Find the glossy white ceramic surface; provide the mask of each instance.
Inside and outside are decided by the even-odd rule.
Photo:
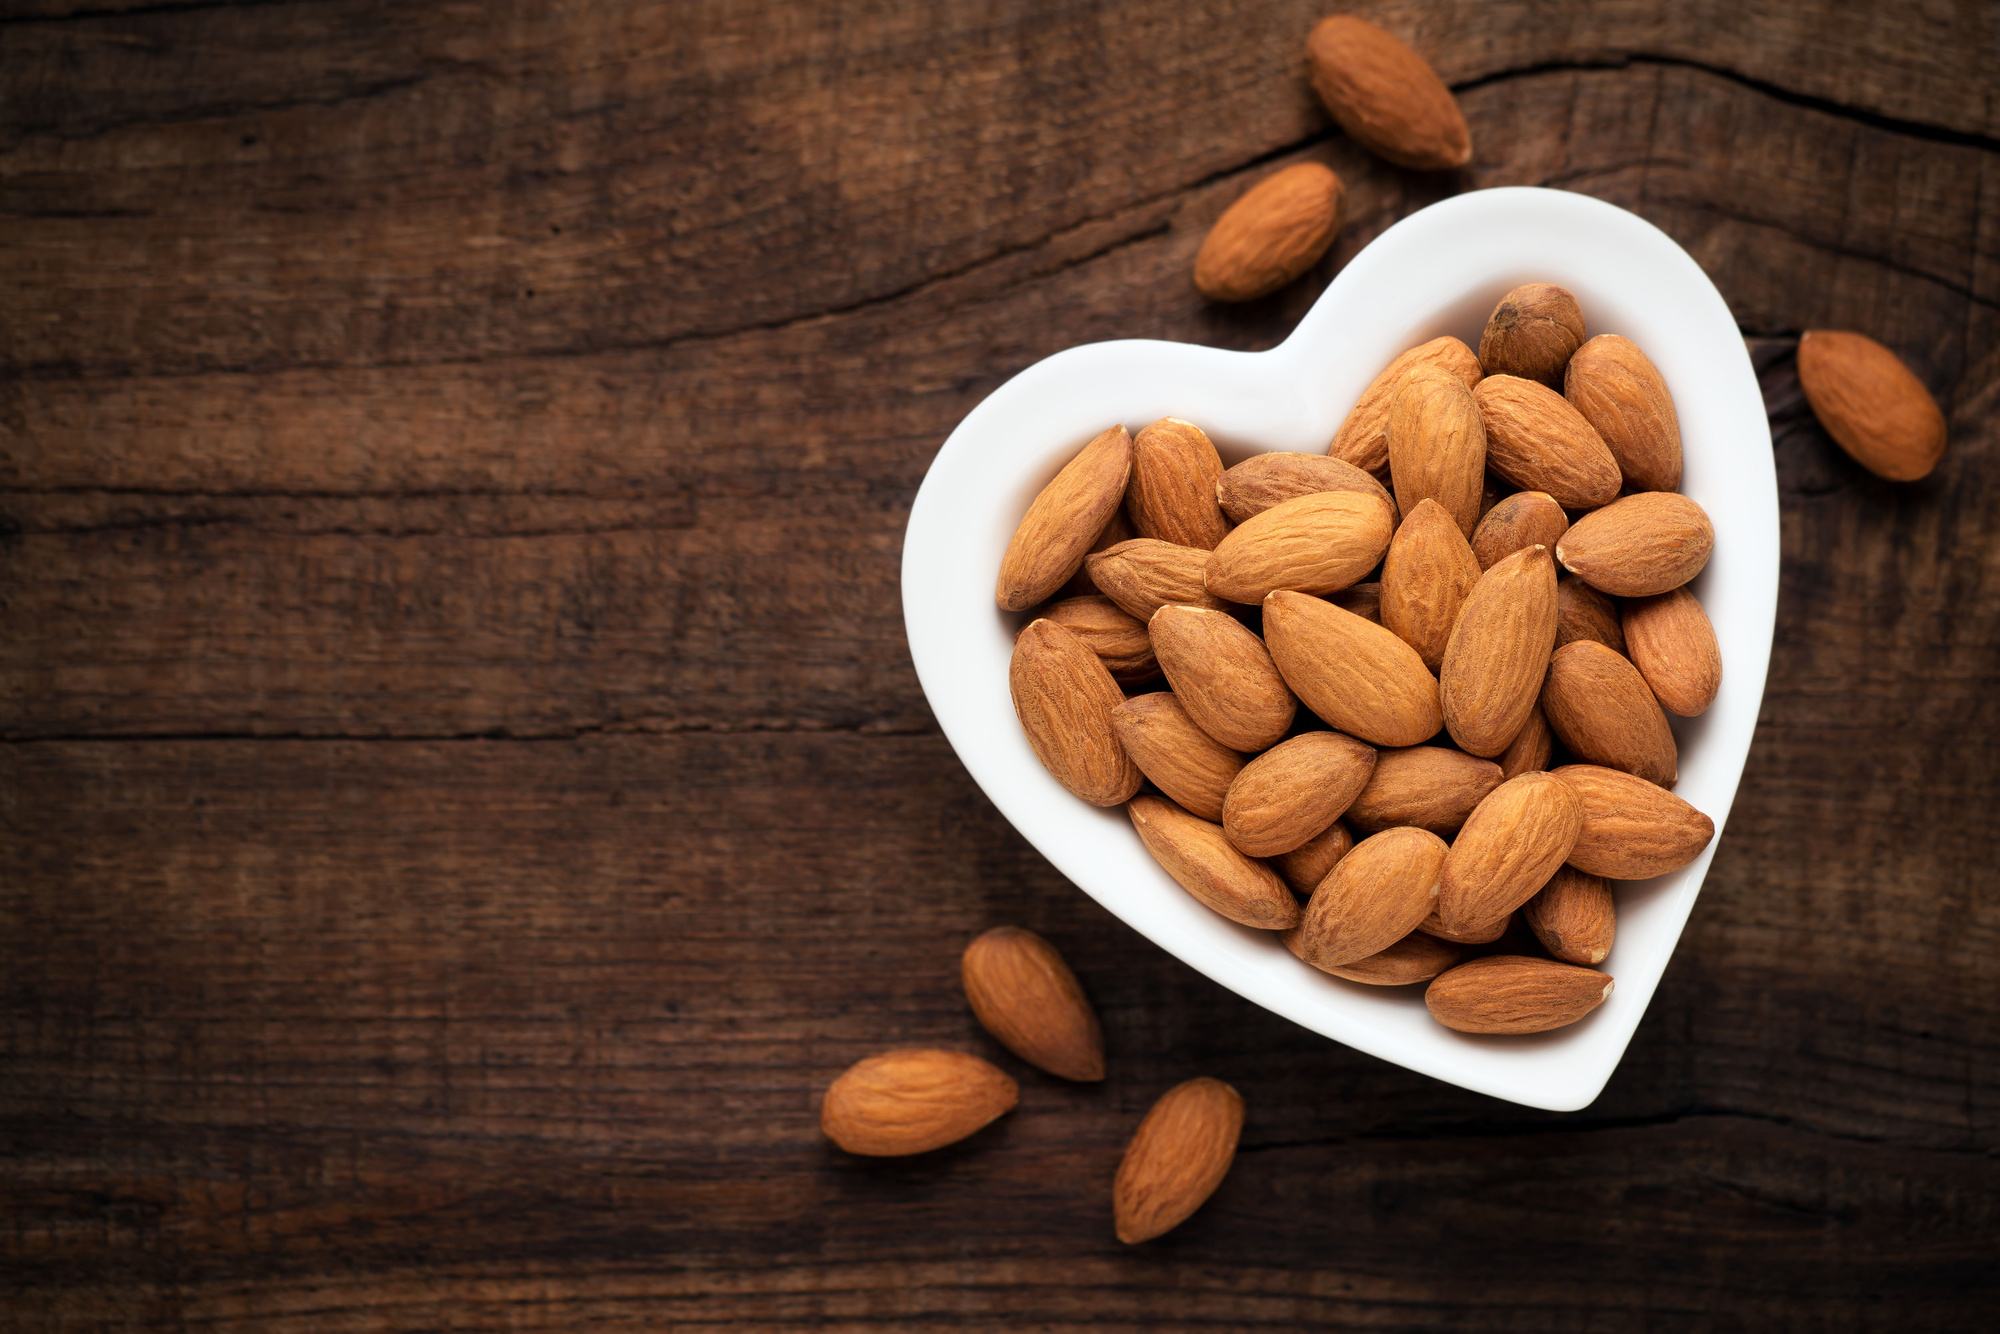
[[[1608,1002],[1575,1026],[1534,1037],[1469,1037],[1430,1020],[1417,987],[1373,988],[1339,980],[1300,963],[1271,935],[1234,925],[1191,899],[1147,854],[1121,809],[1095,809],[1067,793],[1037,762],[1015,718],[1006,679],[1013,635],[1024,617],[997,611],[993,591],[1001,554],[1029,501],[1088,438],[1116,421],[1133,430],[1166,415],[1202,425],[1230,463],[1269,450],[1321,452],[1358,396],[1398,351],[1446,333],[1476,345],[1486,316],[1504,292],[1525,281],[1554,281],[1576,294],[1590,333],[1621,333],[1642,347],[1665,378],[1679,414],[1685,457],[1684,491],[1707,508],[1718,533],[1711,563],[1693,585],[1716,628],[1725,668],[1721,694],[1702,718],[1672,721],[1681,747],[1679,794],[1715,819],[1719,841],[1753,734],[1771,646],[1778,583],[1779,523],[1771,442],[1757,380],[1728,307],[1699,267],[1671,238],[1635,215],[1581,194],[1512,187],[1454,196],[1396,224],[1349,262],[1283,345],[1254,354],[1139,339],[1088,345],[1050,356],[1002,385],[963,420],[935,457],[914,503],[905,539],[902,581],[909,646],[927,699],[959,758],[1002,812],[1070,880],[1143,935],[1216,982],[1324,1036],[1443,1080],[1534,1107],[1570,1111],[1590,1104],[1610,1077],[1648,1004],[1694,904],[1716,844],[1685,869],[1652,881],[1618,885],[1618,941],[1603,967],[1618,983]]]

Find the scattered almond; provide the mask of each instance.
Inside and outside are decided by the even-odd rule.
[[[1514,552],[1536,545],[1548,546],[1551,550],[1570,525],[1567,514],[1554,498],[1542,492],[1523,491],[1502,498],[1483,514],[1469,544],[1480,570],[1484,571]]]
[[[1569,752],[1585,762],[1623,770],[1668,788],[1677,781],[1677,746],[1662,709],[1640,673],[1627,659],[1601,644],[1586,640],[1567,645],[1553,654],[1540,700],[1551,729]]]
[[[1075,795],[1097,806],[1115,806],[1129,799],[1140,785],[1140,773],[1117,739],[1110,715],[1124,702],[1124,696],[1103,663],[1076,634],[1048,619],[1036,619],[1017,636],[1008,675],[1015,710],[1033,749],[1045,768]]]
[[[1276,591],[1265,598],[1263,625],[1272,657],[1284,679],[1313,712],[1333,728],[1379,746],[1412,745],[1434,736],[1442,724],[1437,683],[1414,650],[1390,631],[1320,599],[1291,591]]]
[[[1132,466],[1125,499],[1128,514],[1140,536],[1211,551],[1230,528],[1216,500],[1216,483],[1224,470],[1214,445],[1199,427],[1179,419],[1163,418],[1142,429],[1132,443]]]
[[[1410,511],[1391,541],[1383,561],[1379,610],[1380,622],[1416,650],[1428,670],[1437,671],[1462,604],[1480,578],[1481,569],[1457,524],[1435,498],[1425,498]]]
[[[1685,585],[1705,567],[1713,548],[1714,528],[1702,507],[1684,495],[1661,492],[1643,492],[1624,497],[1580,518],[1556,545],[1556,556],[1563,566],[1599,590],[1620,597],[1652,596]]]
[[[1568,362],[1585,340],[1584,317],[1573,295],[1564,288],[1548,283],[1529,283],[1511,290],[1496,304],[1482,334],[1478,357],[1485,376],[1506,375],[1536,381],[1552,389],[1560,389]]]
[[[1557,649],[1580,639],[1597,641],[1622,654],[1627,648],[1621,621],[1621,610],[1617,599],[1594,588],[1575,575],[1566,573],[1559,576],[1557,592],[1557,632],[1555,643]]]
[[[1136,1244],[1164,1234],[1191,1216],[1221,1184],[1233,1161],[1244,1118],[1243,1099],[1230,1085],[1204,1076],[1170,1089],[1149,1110],[1122,1157],[1113,1186],[1113,1203],[1116,1234],[1123,1243]]]
[[[1097,594],[1070,598],[1051,605],[1045,613],[1047,619],[1072,631],[1102,661],[1116,682],[1127,685],[1147,681],[1160,674],[1145,623],[1123,611],[1107,597]]]
[[[1221,609],[1224,604],[1205,590],[1205,577],[1210,551],[1139,537],[1087,557],[1086,568],[1095,586],[1125,612],[1146,623],[1162,605],[1177,604]]]
[[[1380,750],[1371,779],[1347,810],[1346,822],[1367,833],[1404,825],[1426,829],[1443,837],[1455,834],[1475,807],[1503,781],[1499,764],[1437,745]]]
[[[900,1156],[926,1152],[965,1138],[1017,1106],[1019,1090],[1014,1080],[986,1061],[966,1053],[933,1049],[898,1049],[864,1059],[848,1069],[828,1089],[821,1108],[821,1128],[830,1140],[849,1153],[872,1156]]]
[[[1283,588],[1310,593],[1328,593],[1351,585],[1381,562],[1395,528],[1393,510],[1382,498],[1354,491],[1328,491],[1299,496],[1282,502],[1250,518],[1224,538],[1213,551],[1205,575],[1207,590],[1216,597],[1253,606],[1274,589]]]
[[[1494,955],[1460,964],[1439,976],[1426,990],[1425,1002],[1434,1018],[1447,1027],[1467,1033],[1524,1034],[1548,1031],[1575,1023],[1600,1005],[1613,990],[1613,980],[1605,974],[1568,964],[1520,956]]]
[[[1116,735],[1141,772],[1173,800],[1206,821],[1222,821],[1225,795],[1244,764],[1244,756],[1214,740],[1190,718],[1175,695],[1168,690],[1129,698],[1113,712],[1112,721]]]
[[[1484,573],[1465,600],[1446,646],[1440,677],[1443,716],[1454,740],[1470,754],[1486,757],[1502,754],[1523,728],[1537,700],[1553,643],[1556,625],[1556,575],[1547,548],[1536,546],[1509,556]]]
[[[1676,870],[1693,861],[1714,837],[1714,821],[1681,798],[1642,778],[1600,765],[1568,765],[1553,771],[1580,797],[1583,813],[1582,828],[1567,861],[1579,870],[1617,880],[1644,880]]]
[[[1042,937],[1019,927],[997,927],[976,938],[961,957],[961,980],[969,1002],[981,1025],[1016,1056],[1052,1074],[1075,1081],[1100,1081],[1105,1073],[1101,1025],[1078,980],[1054,947]]]
[[[1078,571],[1097,534],[1104,528],[1123,498],[1131,468],[1132,441],[1123,425],[1116,425],[1095,436],[1039,493],[1014,533],[1001,563],[996,594],[1000,607],[1016,612],[1035,606],[1055,593]]]
[[[1580,347],[1568,364],[1563,385],[1565,396],[1598,433],[1615,458],[1628,487],[1639,491],[1678,491],[1681,482],[1682,452],[1677,416],[1670,393],[1656,368],[1638,347],[1623,337],[1607,334],[1594,337]]]
[[[1300,907],[1283,881],[1267,865],[1244,855],[1229,842],[1221,826],[1204,821],[1164,799],[1139,795],[1127,805],[1129,817],[1148,850],[1174,880],[1210,909],[1240,924],[1258,929],[1282,930],[1298,923]]]
[[[1273,865],[1296,895],[1309,896],[1354,845],[1353,837],[1344,824],[1337,821],[1328,829],[1299,847],[1272,859]]]
[[[1548,773],[1532,772],[1503,783],[1480,803],[1459,832],[1443,865],[1437,910],[1440,923],[1448,934],[1460,937],[1501,921],[1536,894],[1569,856],[1581,828],[1583,813],[1578,797],[1565,782]]]
[[[1294,850],[1325,831],[1341,816],[1371,776],[1377,755],[1373,748],[1337,732],[1309,732],[1278,744],[1246,764],[1229,788],[1221,822],[1232,843],[1252,857],[1274,857]]]
[[[1322,969],[1352,964],[1387,949],[1416,929],[1438,900],[1440,868],[1448,855],[1444,840],[1424,830],[1406,827],[1388,830],[1361,841],[1337,864],[1314,892],[1299,924],[1298,948],[1301,959]]]
[[[1473,393],[1458,376],[1445,369],[1421,366],[1410,369],[1392,400],[1385,429],[1397,505],[1406,516],[1426,497],[1435,500],[1457,524],[1462,537],[1469,537],[1478,522],[1486,455],[1485,429]]]
[[[1559,961],[1580,965],[1598,965],[1607,958],[1615,937],[1615,907],[1608,881],[1566,865],[1557,869],[1549,881],[1522,909],[1522,916],[1545,949]]]
[[[1371,383],[1344,420],[1328,448],[1328,454],[1373,474],[1388,469],[1387,423],[1389,410],[1406,374],[1419,367],[1430,366],[1449,371],[1473,388],[1482,377],[1476,355],[1459,339],[1445,335],[1399,354]]]
[[[1464,166],[1471,158],[1471,140],[1465,119],[1448,87],[1421,56],[1386,31],[1354,15],[1340,15],[1320,21],[1307,38],[1307,55],[1314,89],[1342,129],[1359,144],[1395,164],[1417,170],[1445,170]]]
[[[1259,181],[1225,211],[1207,235],[1195,259],[1194,283],[1202,295],[1213,301],[1234,302],[1252,300],[1281,288],[1309,270],[1331,246],[1341,226],[1344,190],[1339,176],[1321,163],[1307,162],[1286,167]]]
[[[1864,467],[1890,481],[1913,481],[1930,474],[1942,456],[1948,436],[1944,417],[1929,390],[1892,351],[1874,340],[1853,332],[1811,330],[1802,335],[1798,348],[1798,370],[1802,389],[1814,413],[1835,441]]]
[[[1622,479],[1616,460],[1590,423],[1559,394],[1539,382],[1511,375],[1487,375],[1474,390],[1486,432],[1487,464],[1498,474],[1521,489],[1545,492],[1566,509],[1588,509],[1607,504],[1617,496]]]
[[[1622,627],[1631,660],[1665,710],[1683,716],[1696,716],[1707,710],[1719,691],[1722,669],[1719,647],[1713,626],[1697,598],[1684,586],[1664,594],[1630,600],[1624,605]]]
[[[1240,524],[1280,503],[1305,495],[1334,491],[1347,491],[1376,496],[1395,513],[1390,493],[1368,472],[1339,458],[1314,454],[1274,452],[1256,455],[1226,470],[1217,483],[1217,501],[1228,519]]]
[[[1262,640],[1227,613],[1186,606],[1166,606],[1157,611],[1148,625],[1160,666],[1189,717],[1223,746],[1246,752],[1264,750],[1287,734],[1298,704]]]

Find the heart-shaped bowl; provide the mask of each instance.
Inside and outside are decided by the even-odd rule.
[[[1212,436],[1228,464],[1265,451],[1322,452],[1365,387],[1398,352],[1446,333],[1476,347],[1485,319],[1502,294],[1525,281],[1556,282],[1576,295],[1591,333],[1622,333],[1651,357],[1673,395],[1685,448],[1683,491],[1705,507],[1717,532],[1711,561],[1693,586],[1717,631],[1725,671],[1717,700],[1699,719],[1672,719],[1680,750],[1678,794],[1713,818],[1719,839],[1749,748],[1765,683],[1778,589],[1779,529],[1774,462],[1759,386],[1729,308],[1697,263],[1667,235],[1630,212],[1585,196],[1538,188],[1502,188],[1457,195],[1400,221],[1355,256],[1282,345],[1254,354],[1142,339],[1089,344],[1048,357],[1007,381],[966,416],[937,454],[914,501],[905,539],[902,580],[908,641],[924,692],[945,734],[976,781],[1018,830],[1069,879],[1126,923],[1207,977],[1310,1030],[1409,1068],[1486,1094],[1550,1110],[1579,1110],[1601,1092],[1650,1001],[1699,891],[1716,844],[1679,872],[1617,887],[1617,943],[1602,967],[1618,983],[1611,997],[1583,1021],[1543,1035],[1503,1037],[1457,1034],[1429,1018],[1419,987],[1376,988],[1336,979],[1295,959],[1274,935],[1231,923],[1185,893],[1146,852],[1122,809],[1098,809],[1069,794],[1038,762],[1013,712],[1007,677],[1013,637],[1027,618],[995,607],[999,561],[1031,498],[1090,437],[1115,422],[1136,430],[1166,415],[1192,420]]]

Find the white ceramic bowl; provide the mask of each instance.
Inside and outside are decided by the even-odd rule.
[[[1446,1030],[1427,1015],[1419,987],[1375,988],[1339,980],[1295,960],[1272,935],[1232,924],[1191,898],[1150,858],[1121,809],[1096,809],[1068,793],[1039,765],[1013,713],[1007,678],[1013,636],[1024,617],[997,611],[993,593],[1001,554],[1030,500],[1087,439],[1115,421],[1133,430],[1168,414],[1197,422],[1216,442],[1227,464],[1267,450],[1321,452],[1358,396],[1395,353],[1445,333],[1476,347],[1486,316],[1504,292],[1525,281],[1554,281],[1576,294],[1590,331],[1630,337],[1657,365],[1676,401],[1685,452],[1683,491],[1706,507],[1717,532],[1712,560],[1693,586],[1716,627],[1725,669],[1719,698],[1702,718],[1672,721],[1681,747],[1677,793],[1713,818],[1719,839],[1750,744],[1764,685],[1777,600],[1779,529],[1773,454],[1758,383],[1728,307],[1696,263],[1667,235],[1631,213],[1580,194],[1512,187],[1455,196],[1400,221],[1355,257],[1282,345],[1257,355],[1141,339],[1091,344],[1050,356],[1002,385],[965,418],[936,455],[913,505],[905,540],[902,583],[911,654],[933,712],[967,769],[1008,819],[1070,880],[1143,935],[1218,983],[1315,1032],[1445,1081],[1535,1107],[1573,1111],[1593,1101],[1615,1068],[1655,990],[1700,888],[1716,844],[1685,869],[1651,881],[1618,885],[1617,945],[1602,967],[1618,981],[1611,999],[1576,1026],[1532,1037],[1477,1037]]]

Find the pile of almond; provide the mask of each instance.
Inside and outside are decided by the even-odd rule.
[[[1321,454],[1264,453],[1228,469],[1198,426],[1168,417],[1132,436],[1119,424],[1092,438],[1031,503],[1000,565],[998,605],[1031,613],[1015,644],[1009,677],[1016,712],[1041,763],[1076,796],[1099,806],[1123,805],[1145,846],[1180,886],[1230,921],[1276,932],[1305,963],[1351,981],[1388,986],[1424,982],[1431,1015],[1461,1032],[1530,1034],[1576,1022],[1603,1001],[1616,914],[1609,881],[1651,878],[1690,863],[1713,837],[1713,821],[1674,794],[1678,750],[1666,714],[1699,715],[1716,696],[1722,669],[1714,629],[1687,585],[1706,565],[1715,535],[1703,508],[1678,493],[1682,448],[1671,394],[1643,351],[1617,334],[1587,337],[1583,313],[1567,290],[1539,282],[1512,290],[1494,308],[1477,350],[1444,336],[1390,359]]]

